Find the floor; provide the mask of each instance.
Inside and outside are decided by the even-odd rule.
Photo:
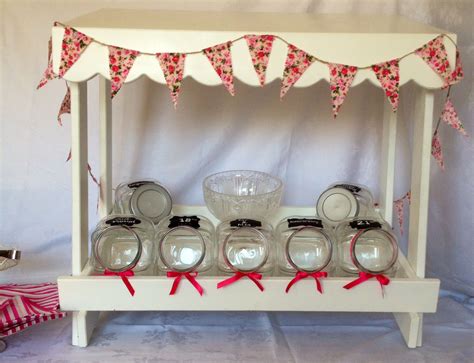
[[[122,313],[116,312],[104,314],[87,350],[70,345],[71,337],[70,318],[46,323],[7,338],[8,349],[0,355],[0,362],[115,362],[335,362],[441,362],[474,362],[474,299],[442,291],[437,314],[425,314],[424,339],[423,347],[416,349],[407,348],[391,315],[384,314],[328,313],[210,313],[148,312]]]

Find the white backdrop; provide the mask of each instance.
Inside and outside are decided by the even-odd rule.
[[[333,181],[346,180],[369,185],[377,196],[382,106],[385,101],[382,91],[366,83],[351,90],[336,121],[332,120],[328,85],[322,82],[306,89],[292,89],[283,102],[279,101],[279,82],[274,82],[262,89],[248,87],[236,81],[237,97],[230,97],[223,86],[205,87],[190,79],[184,81],[178,112],[174,112],[166,87],[143,78],[124,87],[114,101],[114,184],[132,178],[153,176],[169,187],[176,203],[202,204],[201,181],[206,175],[220,170],[246,168],[266,171],[281,177],[285,183],[284,205],[314,205],[319,194]],[[458,33],[466,76],[464,81],[453,89],[453,100],[469,134],[474,134],[473,115],[472,69],[473,64],[472,1],[385,0],[295,1],[116,1],[94,0],[56,1],[0,1],[1,27],[1,96],[0,243],[18,247],[24,252],[24,258],[18,267],[0,275],[0,282],[53,281],[58,275],[70,273],[71,186],[70,164],[64,164],[70,145],[70,116],[65,117],[64,127],[59,127],[55,120],[65,87],[62,81],[51,82],[42,91],[34,91],[46,65],[47,42],[53,20],[66,20],[103,7],[176,9],[181,10],[212,10],[329,13],[379,13],[398,14]],[[473,200],[474,196],[472,138],[464,139],[449,127],[442,127],[441,136],[447,171],[442,173],[433,161],[430,193],[429,234],[427,266],[428,275],[442,278],[442,287],[473,295]],[[409,186],[414,84],[402,87],[398,127],[396,197],[405,194]],[[98,175],[97,80],[89,85],[90,109],[90,164]],[[91,229],[97,220],[95,208],[97,189],[90,183],[90,217]],[[437,93],[437,115],[444,97],[442,91]]]

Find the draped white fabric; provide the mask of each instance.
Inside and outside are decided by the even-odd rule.
[[[378,185],[382,106],[386,100],[381,90],[365,83],[350,90],[337,119],[332,121],[329,85],[322,82],[305,89],[292,89],[281,103],[278,96],[280,84],[277,80],[263,88],[252,88],[236,82],[236,97],[229,96],[224,86],[206,87],[188,78],[184,80],[178,110],[174,111],[167,88],[143,78],[124,87],[114,100],[114,138],[113,149],[114,183],[141,177],[155,177],[170,189],[176,204],[202,204],[201,181],[206,175],[220,170],[246,168],[266,171],[281,177],[285,183],[284,205],[314,205],[318,196],[330,182],[344,180],[367,184],[378,198]],[[53,20],[65,20],[104,7],[204,10],[381,13],[402,15],[457,33],[466,75],[464,80],[452,89],[452,99],[468,133],[473,134],[473,95],[472,88],[473,46],[471,17],[473,9],[471,1],[400,0],[282,1],[115,1],[88,0],[80,1],[7,1],[0,2],[1,24],[1,76],[0,243],[21,248],[24,257],[19,266],[0,274],[0,282],[53,281],[58,275],[70,273],[71,187],[70,165],[65,163],[70,146],[70,123],[67,114],[62,128],[54,121],[65,90],[64,82],[54,81],[39,91],[34,90],[46,65],[47,42]],[[428,235],[427,275],[441,278],[443,288],[473,296],[473,202],[474,196],[472,138],[466,139],[447,126],[441,126],[441,137],[446,165],[444,173],[432,162]],[[395,194],[399,198],[409,190],[411,142],[416,84],[402,86],[400,95]],[[99,174],[98,147],[98,111],[97,102],[98,82],[94,79],[89,86],[90,163],[95,173]],[[90,182],[90,224],[92,229],[96,222],[97,188]],[[438,91],[436,101],[436,116],[442,105],[444,92]]]

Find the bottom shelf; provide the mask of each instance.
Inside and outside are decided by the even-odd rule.
[[[201,297],[193,286],[183,278],[175,295],[168,295],[174,279],[163,276],[134,276],[129,279],[136,292],[134,296],[130,295],[120,277],[92,276],[90,265],[86,266],[81,276],[63,276],[58,278],[59,295],[61,309],[67,311],[309,311],[388,312],[432,313],[436,311],[440,282],[436,279],[418,279],[401,251],[399,257],[399,270],[396,277],[392,278],[389,285],[385,287],[384,297],[379,284],[374,278],[348,290],[342,288],[356,277],[330,277],[321,280],[324,294],[317,293],[314,279],[308,278],[295,284],[287,294],[285,290],[292,276],[280,276],[264,277],[261,282],[265,289],[262,293],[253,282],[246,278],[224,288],[217,289],[217,283],[224,280],[227,276],[199,276],[198,280],[205,291]],[[314,208],[281,208],[274,220],[290,215],[314,215]],[[187,213],[210,215],[204,207],[178,207],[174,214]]]

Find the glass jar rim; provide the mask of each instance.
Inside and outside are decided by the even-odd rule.
[[[176,226],[166,231],[160,239],[158,243],[158,251],[159,257],[165,266],[172,271],[184,273],[194,271],[203,261],[205,257],[206,251],[206,245],[203,237],[201,233],[196,229],[189,226]],[[185,268],[186,269],[177,268],[173,266],[164,258],[164,254],[163,247],[165,241],[169,236],[169,235],[173,233],[178,230],[185,230],[197,236],[200,242],[201,247],[202,251],[200,256],[198,260],[194,264],[189,267]]]
[[[230,232],[226,237],[222,246],[224,263],[225,262],[229,268],[236,272],[240,272],[247,273],[255,272],[262,268],[266,263],[269,257],[269,250],[270,246],[267,238],[261,231],[254,227],[250,227],[244,226],[246,227],[239,227]],[[261,263],[255,267],[250,269],[244,269],[235,267],[229,259],[227,252],[227,246],[229,242],[235,233],[243,231],[244,230],[250,231],[258,236],[263,242],[265,253],[263,259]]]
[[[103,268],[112,272],[122,272],[126,271],[131,270],[137,265],[141,257],[143,249],[143,245],[140,236],[131,227],[124,225],[116,225],[107,227],[100,231],[96,238],[96,241],[94,250],[94,254],[97,261]],[[100,242],[103,236],[113,230],[118,230],[120,229],[124,229],[131,233],[137,242],[137,251],[135,256],[130,263],[120,268],[114,268],[107,265],[100,256],[99,249]]]
[[[354,265],[361,271],[366,273],[375,274],[380,274],[386,272],[392,268],[396,262],[398,257],[398,246],[395,239],[392,234],[387,231],[383,229],[371,227],[359,230],[352,238],[350,244],[350,253],[351,259]],[[358,259],[355,251],[357,243],[360,237],[365,233],[370,231],[376,231],[386,235],[387,236],[393,251],[391,260],[383,270],[372,270],[367,268],[362,265]]]
[[[328,266],[332,258],[333,248],[333,244],[331,240],[327,234],[322,229],[312,226],[304,226],[297,229],[291,233],[287,240],[285,244],[285,254],[286,258],[290,265],[298,271],[306,272],[311,273],[318,272],[322,270]],[[290,253],[290,244],[293,239],[296,235],[300,233],[305,230],[311,230],[316,231],[321,234],[324,238],[328,247],[329,251],[328,255],[322,266],[316,269],[306,269],[299,267],[292,257]]]

